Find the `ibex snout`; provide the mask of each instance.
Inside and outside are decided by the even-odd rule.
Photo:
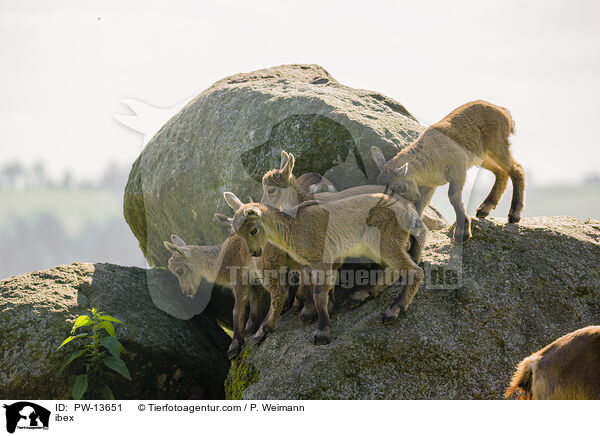
[[[263,250],[261,246],[261,248],[256,249],[252,251],[252,255],[255,257],[259,257],[263,255],[262,254]]]

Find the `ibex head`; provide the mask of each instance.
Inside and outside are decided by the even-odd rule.
[[[183,293],[190,298],[194,296],[202,279],[197,263],[192,259],[191,250],[183,240],[175,234],[170,237],[172,242],[164,241],[165,247],[170,251],[172,255],[168,262],[168,268],[179,280],[180,287]]]
[[[413,202],[417,201],[421,198],[419,189],[414,177],[409,173],[408,163],[405,163],[399,167],[397,162],[393,160],[387,162],[381,150],[375,146],[371,146],[371,152],[372,156],[380,171],[377,183],[384,186],[387,186],[396,193]]]
[[[297,195],[293,185],[293,171],[295,162],[295,158],[293,154],[282,151],[281,156],[280,169],[273,169],[267,172],[262,178],[263,196],[260,202],[282,210],[285,205],[294,204],[298,203]]]
[[[264,225],[262,221],[262,214],[261,207],[266,207],[257,203],[253,203],[243,204],[232,192],[225,192],[224,197],[229,206],[235,211],[235,215],[230,221],[233,228],[245,241],[252,256],[258,257],[262,255],[264,247],[268,242]]]

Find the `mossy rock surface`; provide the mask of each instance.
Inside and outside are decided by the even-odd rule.
[[[219,81],[199,95],[163,126],[147,145],[132,167],[124,198],[124,215],[151,266],[166,266],[170,254],[162,245],[173,233],[181,236],[187,243],[201,245],[220,243],[227,237],[226,230],[212,218],[215,211],[232,215],[222,196],[224,191],[233,191],[243,200],[249,195],[256,199],[261,198],[260,178],[267,170],[279,165],[281,150],[293,152],[296,157],[295,171],[298,175],[311,171],[325,175],[339,190],[366,183],[376,184],[378,170],[370,155],[370,146],[378,145],[389,159],[418,136],[425,129],[401,104],[377,92],[350,88],[337,82],[325,69],[317,65],[284,65],[226,77]]]
[[[73,321],[92,307],[110,314],[126,323],[126,327],[117,327],[117,335],[131,353],[123,356],[132,375],[132,382],[121,378],[109,384],[118,399],[218,399],[224,396],[223,385],[229,366],[226,353],[230,340],[213,316],[205,313],[189,320],[177,319],[158,309],[153,302],[148,287],[149,280],[157,286],[159,276],[164,276],[161,283],[167,288],[173,285],[169,273],[107,264],[76,263],[57,267],[46,271],[29,273],[0,281],[0,398],[59,399],[68,397],[67,380],[69,373],[57,377],[56,372],[62,362],[75,348],[74,341],[57,352],[57,348],[69,334]],[[170,293],[179,292],[176,287],[164,291]]]
[[[382,325],[380,315],[398,293],[398,287],[391,287],[379,297],[352,309],[344,301],[347,291],[337,288],[336,306],[332,315],[332,339],[329,345],[315,346],[311,343],[315,325],[304,326],[297,314],[285,313],[274,330],[260,346],[248,345],[229,372],[227,394],[230,398],[259,399],[501,399],[519,361],[562,335],[588,325],[598,324],[600,317],[600,221],[591,219],[584,222],[572,217],[524,218],[518,226],[500,219],[484,220],[472,219],[473,238],[459,250],[452,242],[449,228],[430,232],[423,260],[428,282],[421,287],[406,314],[390,325]]]

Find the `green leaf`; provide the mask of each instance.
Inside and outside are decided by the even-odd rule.
[[[120,357],[120,344],[118,340],[111,336],[106,336],[108,337],[104,337],[99,340],[99,344],[107,349],[114,356],[118,358]]]
[[[57,349],[57,350],[61,348],[61,347],[65,345],[74,339],[74,337],[72,336],[70,336],[66,338]]]
[[[114,356],[109,356],[103,361],[106,366],[118,373],[127,379],[131,381],[131,376],[129,371],[124,361]]]
[[[80,400],[83,396],[87,390],[88,384],[87,375],[83,374],[76,377],[73,385],[71,390],[73,399],[76,400]]]
[[[125,323],[109,315],[100,315],[99,313],[98,317],[99,319],[123,324]]]
[[[102,328],[108,332],[110,336],[115,337],[116,339],[114,328],[110,321],[102,321],[96,325],[96,328]]]
[[[121,343],[119,343],[120,347],[120,352],[123,354],[129,354],[129,353]]]
[[[115,400],[115,398],[112,392],[108,386],[104,385],[103,386],[100,392],[101,398],[101,399],[106,400]]]
[[[82,349],[84,350],[79,350],[72,353],[68,359],[60,366],[57,372],[57,374],[61,374],[64,369],[73,361],[79,357],[86,352],[86,349]]]
[[[73,326],[72,331],[73,332],[77,329],[84,326],[92,325],[93,323],[90,317],[86,315],[80,315],[76,320]]]
[[[63,346],[71,341],[76,338],[81,337],[87,336],[87,333],[84,333],[73,336],[70,336],[65,339],[57,349],[57,350],[61,348]]]
[[[97,312],[95,308],[92,308],[91,311],[93,315],[97,315]]]

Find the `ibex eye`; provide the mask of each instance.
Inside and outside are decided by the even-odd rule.
[[[256,235],[257,231],[257,229],[255,228],[250,231],[250,235],[252,236]]]
[[[184,269],[182,268],[178,269],[177,268],[176,274],[180,276],[184,274]]]
[[[276,190],[275,188],[268,188],[267,191],[270,194],[274,194]]]

